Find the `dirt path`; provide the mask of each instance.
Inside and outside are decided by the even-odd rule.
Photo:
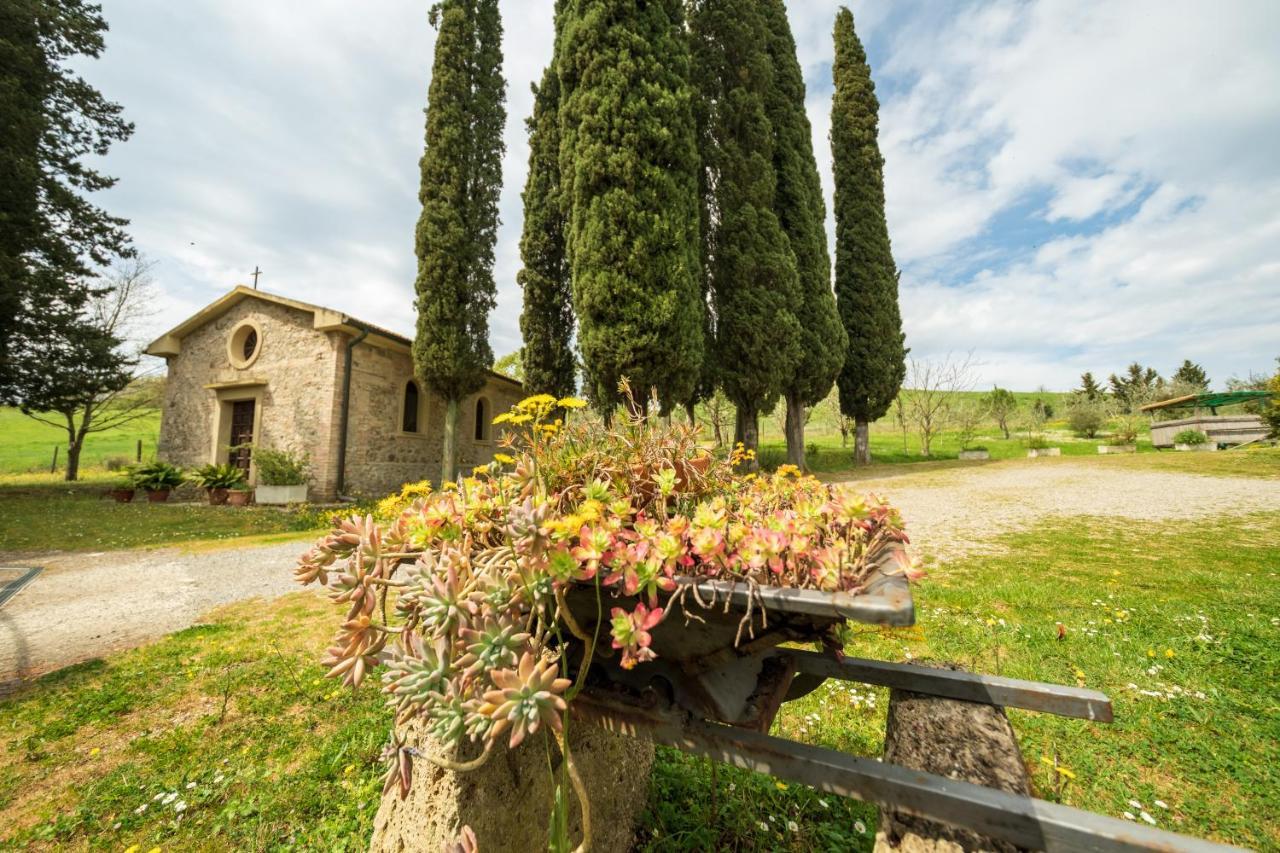
[[[257,597],[271,598],[300,589],[292,580],[291,572],[295,559],[307,546],[304,540],[273,545],[193,551],[178,548],[64,555],[5,563],[44,566],[46,570],[0,609],[0,696],[18,679],[140,644],[191,625],[212,608],[228,602]]]
[[[1086,515],[1147,521],[1200,518],[1223,514],[1280,511],[1280,481],[1215,476],[1112,467],[1100,463],[1051,460],[1019,460],[972,467],[942,469],[849,482],[850,489],[883,495],[902,511],[913,545],[924,558],[943,562],[976,553],[988,553],[997,547],[991,540],[1005,533],[1027,528],[1042,518]]]

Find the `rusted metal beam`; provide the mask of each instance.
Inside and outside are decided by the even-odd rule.
[[[847,657],[838,661],[821,653],[788,649],[784,653],[794,658],[799,672],[809,675],[871,684],[948,698],[1037,711],[1098,722],[1113,722],[1112,701],[1104,694],[1093,690],[922,666]]]
[[[750,731],[697,720],[686,720],[678,713],[640,708],[585,692],[575,699],[572,713],[618,733],[649,738],[655,742],[777,778],[805,784],[832,794],[859,799],[929,819],[962,827],[1032,850],[1061,851],[1177,851],[1181,853],[1205,853],[1238,849],[1064,806],[876,761]]]

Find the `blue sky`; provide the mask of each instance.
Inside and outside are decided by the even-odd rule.
[[[850,3],[880,94],[889,227],[902,277],[901,299],[908,344],[921,360],[972,351],[981,383],[1068,389],[1084,369],[1105,375],[1137,359],[1167,373],[1187,356],[1204,364],[1214,382],[1268,368],[1280,351],[1280,45],[1280,5],[1273,2],[1056,2],[973,4],[893,1]],[[109,154],[105,168],[121,182],[100,198],[112,211],[130,218],[136,243],[154,261],[160,293],[143,336],[164,330],[262,267],[262,288],[330,306],[411,334],[414,230],[425,99],[434,41],[423,2],[317,0],[299,4],[222,0],[102,0],[111,31],[105,56],[82,69],[138,125],[135,137]],[[527,151],[523,123],[532,103],[528,88],[551,55],[551,0],[503,2],[509,115],[491,343],[499,355],[519,346],[518,242]],[[789,8],[808,88],[808,108],[828,199],[831,30],[837,3],[791,0]]]

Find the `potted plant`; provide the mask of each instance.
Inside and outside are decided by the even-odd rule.
[[[1208,437],[1204,432],[1194,429],[1185,429],[1175,434],[1173,439],[1175,450],[1180,451],[1212,451],[1217,449],[1217,445],[1209,443]]]
[[[257,468],[258,484],[255,493],[255,502],[261,504],[284,504],[305,502],[307,498],[307,488],[306,478],[309,462],[307,458],[288,451],[263,448],[255,448],[252,458]]]
[[[1050,446],[1048,441],[1044,435],[1038,433],[1029,436],[1026,442],[1028,449],[1027,454],[1028,458],[1047,457],[1056,457],[1061,455],[1061,448]]]
[[[157,461],[133,467],[129,473],[134,487],[143,489],[147,493],[148,502],[164,502],[168,500],[172,490],[182,484],[186,478],[181,468],[164,462]]]
[[[247,484],[236,488],[232,488],[228,490],[227,504],[231,506],[236,506],[241,507],[249,504],[253,495],[253,490],[248,488]]]
[[[128,503],[133,500],[136,491],[131,479],[125,481],[125,484],[112,487],[107,493],[118,503]]]
[[[224,505],[228,502],[230,491],[234,489],[243,489],[246,485],[244,472],[239,467],[228,464],[208,464],[196,470],[194,477],[195,482],[206,491],[210,505]]]

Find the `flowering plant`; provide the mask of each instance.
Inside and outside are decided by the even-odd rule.
[[[605,428],[598,422],[564,418],[584,403],[542,395],[526,399],[494,421],[509,428],[494,461],[464,480],[415,499],[389,522],[357,517],[343,521],[300,558],[295,576],[303,583],[320,582],[347,613],[325,659],[330,675],[356,686],[380,666],[384,690],[399,722],[420,716],[443,745],[482,744],[481,756],[465,764],[419,752],[392,738],[385,790],[408,791],[414,756],[454,770],[479,766],[500,741],[513,748],[543,727],[559,733],[566,710],[589,666],[603,632],[627,669],[655,658],[650,633],[674,605],[686,606],[687,579],[722,579],[751,587],[782,586],[854,593],[861,589],[887,545],[906,541],[899,515],[886,504],[829,487],[787,465],[772,475],[732,473],[743,452],[719,460],[699,444],[697,430],[635,416]],[[593,586],[598,597],[625,598],[632,606],[613,606],[592,634],[582,629],[564,603],[570,585]],[[568,643],[584,644],[577,673],[566,672]]]

